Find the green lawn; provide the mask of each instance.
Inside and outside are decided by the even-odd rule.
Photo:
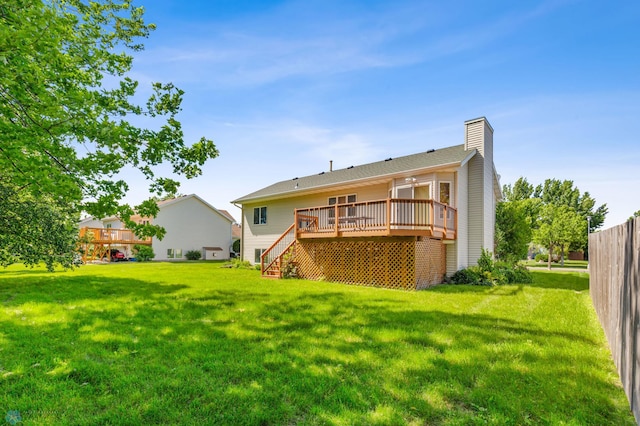
[[[226,269],[215,263],[124,263],[109,265],[87,265],[75,271],[53,273],[16,267],[0,271],[0,412],[19,411],[23,424],[345,424],[524,425],[528,424],[635,425],[590,301],[586,273],[535,272],[536,284],[495,287],[441,286],[423,292],[406,292],[308,281],[260,279],[258,271]]]
[[[573,269],[588,269],[588,261],[584,261],[576,260],[577,261],[569,260],[564,260],[564,266],[559,263],[552,262],[551,265],[552,269],[560,269],[564,268]],[[547,268],[548,266],[547,262],[538,262],[534,260],[528,260],[523,263],[529,267],[534,267]]]

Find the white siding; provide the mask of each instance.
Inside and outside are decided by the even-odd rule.
[[[78,225],[80,229],[85,227],[92,228],[103,228],[103,222],[100,220],[93,218],[86,218],[81,221],[80,221]]]
[[[165,227],[166,235],[162,240],[153,238],[153,248],[155,255],[155,260],[168,260],[167,249],[182,249],[182,261],[187,251],[192,250],[203,251],[203,247],[220,247],[223,251],[215,251],[215,259],[228,259],[230,247],[232,243],[231,222],[221,214],[213,210],[195,197],[190,197],[162,207],[152,223]],[[208,250],[207,255],[213,253]]]
[[[120,229],[124,229],[126,228],[122,222],[118,219],[117,218],[113,218],[111,219],[104,219],[103,222],[103,227],[105,228]]]

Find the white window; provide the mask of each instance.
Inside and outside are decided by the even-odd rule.
[[[261,257],[264,252],[267,250],[262,248],[258,248],[256,249],[255,250],[255,259],[254,259],[256,264],[260,264],[261,262]]]
[[[355,203],[357,198],[356,194],[350,194],[352,195],[348,195],[329,197],[328,202],[329,205],[341,204],[350,203]]]
[[[167,249],[167,258],[172,259],[178,259],[182,258],[182,249],[175,249],[171,248],[173,249]]]
[[[328,198],[328,205],[336,205],[356,203],[357,199],[356,193],[350,195],[334,196]],[[339,216],[355,216],[356,212],[355,207],[351,206],[353,207],[341,208],[339,210]],[[329,217],[334,217],[335,213],[334,210],[329,210]]]
[[[256,207],[258,208],[254,208],[254,214],[253,223],[256,224],[267,224],[267,207]]]

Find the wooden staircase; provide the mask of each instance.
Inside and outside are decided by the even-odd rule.
[[[262,276],[266,278],[280,278],[282,277],[281,266],[282,259],[281,259],[280,255],[270,266],[266,271],[263,271]]]
[[[296,240],[295,236],[295,224],[294,222],[261,256],[261,275],[266,278],[282,278],[282,269],[284,260],[284,256],[288,253],[294,254]]]

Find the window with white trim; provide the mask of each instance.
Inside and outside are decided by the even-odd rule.
[[[256,224],[267,224],[267,207],[256,207],[255,209],[254,207],[254,212],[253,223]]]
[[[182,249],[177,249],[169,248],[171,249],[167,249],[167,258],[172,259],[179,259],[183,257],[182,254]]]
[[[254,260],[256,264],[260,264],[261,262],[261,258],[262,254],[267,250],[263,248],[256,248],[255,251],[255,256]]]
[[[334,196],[328,198],[328,206],[336,205],[356,203],[357,199],[356,194],[349,194],[351,195]],[[339,208],[339,216],[355,216],[356,212],[355,207],[350,207],[344,208]],[[333,209],[329,211],[329,217],[334,217],[335,212]]]

